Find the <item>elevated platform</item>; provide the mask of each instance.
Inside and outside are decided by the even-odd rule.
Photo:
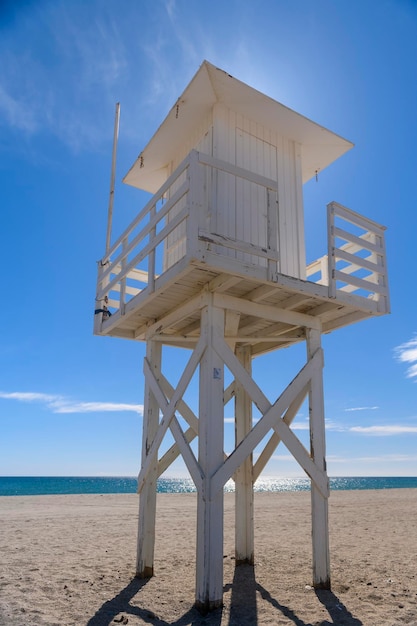
[[[357,321],[390,312],[385,256],[384,227],[334,202],[328,204],[328,253],[304,269],[305,277],[288,276],[280,271],[280,252],[272,233],[265,233],[265,245],[233,238],[214,232],[207,217],[210,213],[210,194],[201,194],[201,180],[219,170],[236,179],[244,179],[265,190],[262,201],[268,224],[273,223],[277,192],[276,183],[197,152],[193,150],[111,248],[108,254],[99,264],[94,333],[142,341],[154,339],[179,347],[193,347],[199,337],[200,315],[207,292],[215,294],[216,305],[226,310],[226,337],[234,345],[251,345],[253,356],[304,340],[306,327],[327,333]]]
[[[336,298],[329,297],[329,287],[278,274],[275,282],[227,273],[220,268],[183,259],[155,281],[155,287],[151,294],[147,287],[126,303],[123,316],[120,309],[102,322],[99,334],[144,341],[150,338],[159,339],[164,343],[179,347],[193,347],[199,338],[200,322],[200,309],[205,305],[205,294],[211,292],[215,294],[215,301],[218,306],[239,315],[230,331],[226,330],[226,338],[235,343],[252,346],[252,354],[256,355],[305,340],[305,328],[320,325],[323,333],[327,333],[347,325],[379,314],[376,301],[340,292]]]

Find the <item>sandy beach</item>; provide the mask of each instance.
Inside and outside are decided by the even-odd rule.
[[[101,495],[0,497],[0,626],[96,626],[153,624],[159,626],[213,625],[218,626],[330,626],[390,626],[417,625],[417,489],[332,492],[329,503],[332,592],[315,592],[311,585],[310,493],[256,493],[255,498],[255,566],[234,567],[234,495],[228,493],[225,498],[224,577],[224,607],[204,617],[193,608],[195,576],[195,494],[159,494],[158,501],[155,576],[146,582],[134,579],[138,497],[134,495]]]

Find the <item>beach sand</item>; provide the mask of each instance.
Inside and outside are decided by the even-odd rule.
[[[159,494],[158,498],[155,576],[147,581],[134,579],[138,497],[134,495],[101,495],[0,497],[0,626],[103,626],[121,624],[140,625],[291,626],[417,626],[417,489],[332,492],[329,504],[332,592],[316,592],[311,586],[310,493],[255,493],[255,566],[234,567],[234,495],[225,494],[224,576],[224,607],[202,617],[194,607],[196,494]]]

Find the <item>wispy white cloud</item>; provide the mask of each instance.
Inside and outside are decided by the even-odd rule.
[[[372,426],[356,426],[349,428],[349,432],[353,432],[367,435],[384,436],[396,435],[411,434],[417,434],[417,426],[388,425],[376,425]]]
[[[135,412],[143,415],[143,405],[126,403],[96,402],[78,402],[72,399],[63,396],[47,394],[35,392],[4,392],[0,391],[0,398],[22,402],[31,403],[39,403],[43,405],[54,413],[66,414],[73,413],[89,413],[112,412]]]
[[[346,408],[345,411],[348,412],[360,411],[371,410],[376,410],[380,408],[377,406],[364,406],[362,407],[356,407]]]
[[[35,392],[4,392],[0,391],[0,398],[7,399],[15,400],[25,402],[41,402],[47,404],[56,400],[60,397],[58,396]]]
[[[305,431],[309,430],[309,426],[308,422],[301,422],[299,423],[295,423],[290,426],[291,430],[296,431]]]
[[[153,18],[149,32],[150,36],[142,38],[140,45],[146,61],[147,87],[142,96],[142,104],[149,108],[157,106],[166,113],[172,107],[189,80],[197,70],[203,59],[201,51],[205,35],[201,23],[193,20],[192,12],[187,12],[187,19],[184,21],[184,14],[180,15],[177,4],[174,0],[167,0],[163,5],[155,7]]]
[[[8,91],[6,87],[0,84],[0,112],[4,120],[12,127],[31,133],[35,132],[38,125],[35,117],[33,108],[31,108],[29,104],[23,101],[19,101]]]
[[[106,11],[97,12],[87,4],[77,8],[61,3],[53,3],[40,9],[34,4],[24,12],[14,28],[4,32],[0,47],[0,55],[3,61],[0,67],[0,120],[9,127],[29,135],[46,132],[55,136],[74,151],[101,147],[106,137],[111,137],[111,129],[106,135],[108,111],[118,99],[120,89],[134,91],[135,85],[130,79],[125,42],[117,29],[117,24]],[[34,45],[34,38],[39,38],[39,31],[43,34],[43,47]]]
[[[55,413],[81,413],[114,412],[124,411],[131,412],[135,412],[143,414],[143,405],[140,405],[125,403],[95,402],[81,402],[79,403],[66,400],[56,406]]]
[[[406,371],[406,376],[409,378],[415,378],[417,383],[417,334],[412,339],[406,342],[395,348],[394,352],[396,357],[398,361],[409,364],[409,366]]]
[[[307,419],[303,421],[295,422],[290,425],[291,430],[296,431],[308,431],[310,427]],[[346,431],[346,428],[330,420],[326,419],[325,424],[327,430],[342,431]],[[235,417],[227,417],[223,420],[225,424],[235,424]],[[253,423],[258,422],[260,418],[253,418]]]

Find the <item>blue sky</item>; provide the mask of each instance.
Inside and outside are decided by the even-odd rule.
[[[136,475],[140,466],[144,344],[92,336],[97,261],[104,253],[115,102],[122,103],[113,232],[119,234],[145,202],[146,195],[122,185],[121,180],[204,59],[353,142],[356,147],[305,186],[307,257],[311,261],[326,253],[325,206],[332,199],[386,226],[392,313],[342,329],[324,337],[328,469],[330,475],[417,475],[417,362],[416,277],[417,5],[413,0],[294,0],[229,0],[205,2],[194,0],[68,0],[4,1],[0,4],[0,146],[2,291],[0,357],[0,475]],[[304,358],[304,346],[254,361],[254,371],[271,401],[288,381],[282,372],[295,371]],[[267,475],[287,476],[301,473],[283,447],[266,467]],[[303,406],[293,426],[307,446],[307,411]],[[177,371],[184,359],[183,352],[170,350],[166,359],[168,371]],[[230,449],[234,429],[227,409],[225,449]],[[183,467],[176,463],[170,474],[183,474]]]

